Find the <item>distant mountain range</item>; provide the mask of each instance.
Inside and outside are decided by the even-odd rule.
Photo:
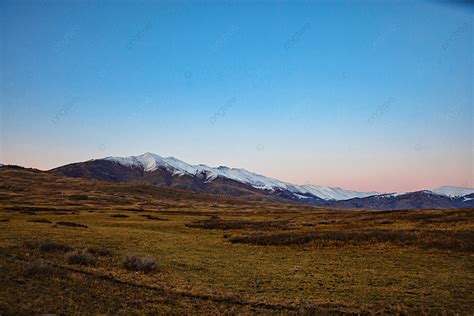
[[[123,157],[110,157],[65,165],[51,170],[53,172],[72,177],[80,177],[119,182],[129,182],[144,183],[201,192],[246,197],[256,197],[269,198],[279,201],[288,201],[312,205],[343,208],[370,208],[386,210],[397,209],[442,208],[455,208],[474,207],[474,189],[446,186],[424,191],[400,193],[360,192],[331,187],[315,185],[298,185],[285,182],[253,173],[243,169],[230,168],[223,166],[215,168],[204,165],[192,165],[172,157],[165,158],[150,152],[139,156]]]

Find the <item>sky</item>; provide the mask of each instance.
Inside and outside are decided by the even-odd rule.
[[[465,4],[448,5],[442,2],[414,1],[208,1],[0,1],[0,162],[47,170],[68,163],[109,156],[129,156],[150,152],[163,156],[174,156],[189,163],[242,168],[292,183],[327,185],[362,191],[407,191],[432,188],[442,185],[474,187],[473,102],[473,7]]]

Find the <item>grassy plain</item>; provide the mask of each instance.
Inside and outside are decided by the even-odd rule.
[[[373,210],[352,211],[246,201],[233,198],[206,195],[144,185],[116,184],[91,180],[67,178],[44,172],[15,168],[0,168],[0,314],[58,313],[63,314],[140,314],[147,313],[170,314],[196,313],[215,314],[376,314],[471,314],[474,310],[474,210],[429,210],[384,212]],[[124,258],[131,255],[155,258],[158,270],[150,273],[130,271],[123,267]],[[68,259],[69,252],[86,248],[105,249],[104,256],[95,252],[92,264],[71,263]],[[49,248],[40,245],[51,241],[67,247]]]

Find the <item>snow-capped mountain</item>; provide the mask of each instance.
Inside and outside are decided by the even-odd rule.
[[[323,201],[317,205],[340,208],[365,208],[381,210],[434,209],[468,208],[474,207],[474,194],[467,195],[462,197],[449,197],[445,195],[436,194],[429,190],[422,190],[424,191],[409,192],[401,194],[387,194],[362,198],[357,198],[340,201]]]
[[[461,197],[474,193],[474,188],[467,188],[452,186],[441,186],[437,188],[430,190],[434,193],[450,197]]]
[[[121,182],[142,183],[206,193],[237,196],[249,199],[279,202],[294,202],[328,207],[349,208],[369,208],[386,210],[393,209],[438,208],[465,208],[474,207],[474,189],[444,186],[436,189],[412,192],[394,193],[360,192],[331,187],[316,185],[298,185],[267,177],[246,170],[222,166],[213,168],[206,165],[192,165],[173,157],[163,157],[149,152],[139,156],[121,157],[109,157],[70,164],[56,168],[50,171],[67,176],[91,178],[108,181]]]
[[[220,177],[234,180],[241,183],[247,184],[257,189],[273,192],[278,191],[287,191],[293,193],[295,198],[300,199],[306,199],[315,197],[326,200],[344,200],[358,197],[359,198],[380,194],[377,192],[359,192],[336,188],[317,185],[298,185],[285,182],[254,173],[248,171],[244,169],[230,168],[223,166],[213,168],[203,164],[197,165],[192,165],[172,157],[165,158],[155,154],[148,153],[139,156],[121,157],[108,157],[103,159],[114,162],[124,166],[140,168],[147,172],[153,172],[160,168],[165,168],[175,176],[191,175],[192,176],[204,176],[206,182],[210,182]]]

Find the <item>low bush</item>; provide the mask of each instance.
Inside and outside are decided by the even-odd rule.
[[[147,219],[154,220],[167,221],[167,219],[162,218],[154,216],[155,215],[141,215]]]
[[[47,214],[54,215],[69,215],[74,213],[70,212],[69,212],[57,210],[55,211],[50,212]]]
[[[39,251],[48,252],[66,252],[72,250],[70,246],[53,241],[49,240],[32,240],[26,242],[26,245],[31,248],[35,248],[41,250]]]
[[[31,215],[37,215],[37,213],[33,211],[21,211],[18,213],[22,214]]]
[[[113,251],[107,248],[103,247],[90,247],[86,250],[94,256],[107,257],[113,256]]]
[[[0,219],[0,222],[8,222],[11,220],[7,218],[5,219]]]
[[[294,232],[274,234],[254,234],[234,237],[230,239],[230,242],[235,243],[246,243],[260,245],[292,245],[305,244],[311,241],[327,242],[343,244],[358,244],[366,242],[401,242],[405,244],[410,244],[415,242],[417,238],[412,234],[404,232],[380,231],[366,231],[362,232],[356,231],[323,231],[319,232]]]
[[[257,233],[232,237],[228,239],[231,243],[242,243],[260,245],[272,245],[277,246],[300,245],[313,242],[320,246],[331,245],[335,246],[340,245],[354,245],[380,243],[392,243],[407,246],[416,246],[421,248],[450,250],[464,252],[474,252],[474,232],[470,231],[448,232],[450,231],[428,231],[424,232],[414,231],[370,230],[372,231],[350,231],[339,230],[335,231],[321,231],[293,232],[269,234],[265,234]]]
[[[209,229],[231,230],[232,229],[244,229],[249,228],[262,230],[277,229],[286,229],[289,222],[286,220],[264,221],[246,220],[221,220],[212,218],[210,219],[193,221],[193,222],[186,224],[186,227],[194,228]]]
[[[96,264],[96,259],[93,254],[90,253],[88,249],[82,249],[80,250],[76,250],[71,252],[66,255],[67,260],[69,264],[92,265]]]
[[[140,257],[132,256],[128,256],[123,260],[122,265],[125,269],[132,271],[140,271],[145,273],[149,273],[154,272],[158,270],[158,266],[154,258],[150,257],[138,258]]]
[[[29,222],[38,223],[53,223],[49,220],[44,218],[37,218],[29,220]]]
[[[321,225],[331,224],[335,222],[334,220],[328,220],[322,219],[324,220],[321,220],[317,223]]]
[[[60,221],[55,223],[58,225],[73,227],[88,228],[88,226],[86,225],[72,222],[64,221]]]
[[[74,200],[78,201],[83,200],[87,200],[90,198],[86,195],[72,195],[68,197],[70,200]]]
[[[310,232],[305,233],[303,232],[292,232],[290,233],[266,234],[252,234],[241,236],[232,237],[228,239],[231,243],[242,243],[260,245],[277,245],[275,246],[292,245],[305,244],[315,239],[317,234]]]
[[[112,215],[111,216],[111,217],[118,218],[127,218],[130,216],[123,214],[114,214]]]
[[[57,275],[64,274],[62,271],[42,261],[36,261],[32,262],[29,262],[26,264],[25,271],[26,276],[37,276],[39,275],[49,277]]]

